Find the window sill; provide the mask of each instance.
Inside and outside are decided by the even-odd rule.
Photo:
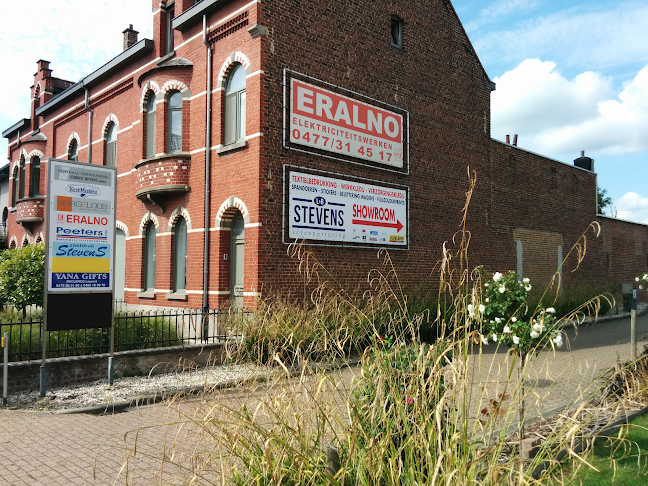
[[[216,153],[220,155],[229,152],[243,148],[247,148],[248,144],[246,140],[241,140],[241,141],[226,145],[223,146],[215,149]]]
[[[149,299],[155,299],[155,291],[151,290],[152,291],[146,291],[138,292],[137,296],[138,298]]]
[[[187,301],[188,297],[185,291],[179,291],[167,294],[166,295],[167,300],[183,301]]]

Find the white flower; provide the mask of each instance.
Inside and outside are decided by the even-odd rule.
[[[502,278],[502,274],[500,272],[496,272],[493,276],[493,281],[496,282],[497,282]]]
[[[504,293],[506,289],[507,288],[503,285],[502,284],[499,288],[499,292],[502,293]]]
[[[532,287],[529,283],[528,285],[524,285],[526,286],[524,287],[527,292],[531,290]]]
[[[520,339],[519,337],[514,335],[512,338],[513,339],[513,343],[517,345],[518,343],[519,345]]]
[[[471,315],[473,314],[474,306],[472,304],[468,304],[467,309],[469,314]]]
[[[550,314],[555,314],[555,308],[551,307],[546,309],[546,312]]]
[[[497,342],[498,338],[496,334],[494,333],[493,332],[492,338],[493,342]]]
[[[482,314],[485,310],[485,306],[482,304],[480,304],[479,306],[479,310]]]
[[[488,345],[488,340],[485,336],[480,334],[481,341],[484,345]]]
[[[560,348],[563,344],[562,335],[558,334],[553,340],[554,343],[556,347]]]
[[[512,317],[511,320],[511,322],[515,323],[517,320],[517,318],[516,317]]]
[[[530,279],[528,278],[524,278],[523,281],[524,284],[528,284],[530,283]]]
[[[533,326],[533,330],[538,333],[542,332],[542,326],[540,324],[536,323]]]
[[[635,281],[638,282],[639,282],[640,278],[639,280],[639,277],[635,277]]]
[[[488,282],[484,284],[485,287],[489,287],[489,283]]]
[[[498,317],[495,317],[495,321],[498,325],[499,324],[502,322],[502,319]]]
[[[485,301],[487,304],[489,302],[489,298],[486,298]]]
[[[534,339],[538,338],[540,336],[539,332],[538,332],[534,330],[530,333],[531,338]]]
[[[505,326],[503,330],[504,333],[508,333],[507,334],[512,332],[509,326]]]

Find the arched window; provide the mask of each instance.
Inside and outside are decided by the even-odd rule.
[[[156,153],[156,99],[154,91],[148,91],[147,95],[146,110],[146,158],[154,157]]]
[[[11,206],[14,207],[16,206],[16,201],[18,200],[19,188],[19,169],[17,165],[14,169],[13,174],[13,186],[12,197]]]
[[[167,120],[168,128],[167,149],[167,153],[182,152],[182,96],[180,92],[174,91],[168,97],[168,115]]]
[[[72,139],[72,140],[68,149],[68,160],[77,161],[78,161],[78,143],[76,139]]]
[[[19,187],[18,198],[20,199],[24,198],[25,190],[25,161],[24,156],[21,156],[20,160],[19,181]]]
[[[177,221],[175,227],[173,245],[174,250],[173,261],[173,290],[176,292],[186,290],[187,244],[187,227],[185,219],[181,217]]]
[[[225,137],[224,144],[230,144],[235,143],[245,138],[246,112],[246,73],[244,67],[240,65],[233,70],[228,79],[225,97]]]
[[[245,229],[245,224],[243,216],[238,210],[233,218],[231,225],[231,239],[230,278],[230,298],[234,301],[236,306],[242,306],[243,300],[244,269]]]
[[[114,123],[110,123],[107,130],[106,134],[106,138],[105,165],[109,167],[116,167],[116,144],[117,128]]]
[[[31,158],[31,187],[30,196],[38,196],[40,192],[40,158],[36,156]]]
[[[2,214],[2,225],[5,229],[7,225],[8,215],[8,209],[9,208],[5,207]]]
[[[155,271],[156,237],[156,231],[155,224],[150,220],[145,229],[144,238],[144,259],[143,263],[144,277],[144,282],[143,289],[149,291],[153,291],[155,287]]]

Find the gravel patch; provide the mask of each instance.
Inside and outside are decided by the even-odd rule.
[[[49,389],[45,397],[41,398],[38,390],[27,392],[12,393],[8,397],[7,409],[44,410],[55,411],[128,401],[137,397],[154,395],[159,393],[170,394],[181,391],[189,387],[202,387],[206,388],[232,386],[246,380],[258,378],[266,374],[263,368],[250,365],[219,365],[212,367],[198,370],[148,376],[130,377],[115,379],[113,385],[109,385],[106,380],[100,380],[90,383]]]

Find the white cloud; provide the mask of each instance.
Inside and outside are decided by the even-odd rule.
[[[3,75],[0,80],[0,132],[20,119],[29,117],[30,103],[29,97],[37,60],[42,59],[50,61],[54,76],[72,81],[76,81],[95,70],[122,51],[122,32],[131,23],[140,33],[139,38],[150,37],[152,30],[151,4],[145,1],[113,0],[58,0],[54,2],[49,0],[11,1],[0,1],[0,17],[2,21],[0,32],[0,43],[2,50]],[[6,154],[6,139],[1,139],[0,150]]]
[[[620,219],[648,224],[648,197],[643,197],[633,192],[629,192],[614,203],[617,210],[616,216]]]
[[[489,32],[474,41],[476,50],[485,64],[512,63],[520,59],[540,57],[558,59],[563,66],[587,66],[596,65],[598,70],[606,67],[622,65],[648,59],[648,5],[643,1],[614,1],[612,8],[606,8],[594,3],[564,10],[551,15],[536,18],[516,23],[514,28]]]
[[[616,97],[612,92],[610,80],[597,73],[585,72],[568,81],[556,70],[554,62],[542,62],[538,60],[525,60],[516,68],[495,79],[497,89],[492,96],[492,135],[498,139],[503,139],[506,134],[520,133],[520,146],[540,153],[559,158],[564,155],[577,155],[581,149],[603,155],[648,151],[648,66],[642,69]]]

